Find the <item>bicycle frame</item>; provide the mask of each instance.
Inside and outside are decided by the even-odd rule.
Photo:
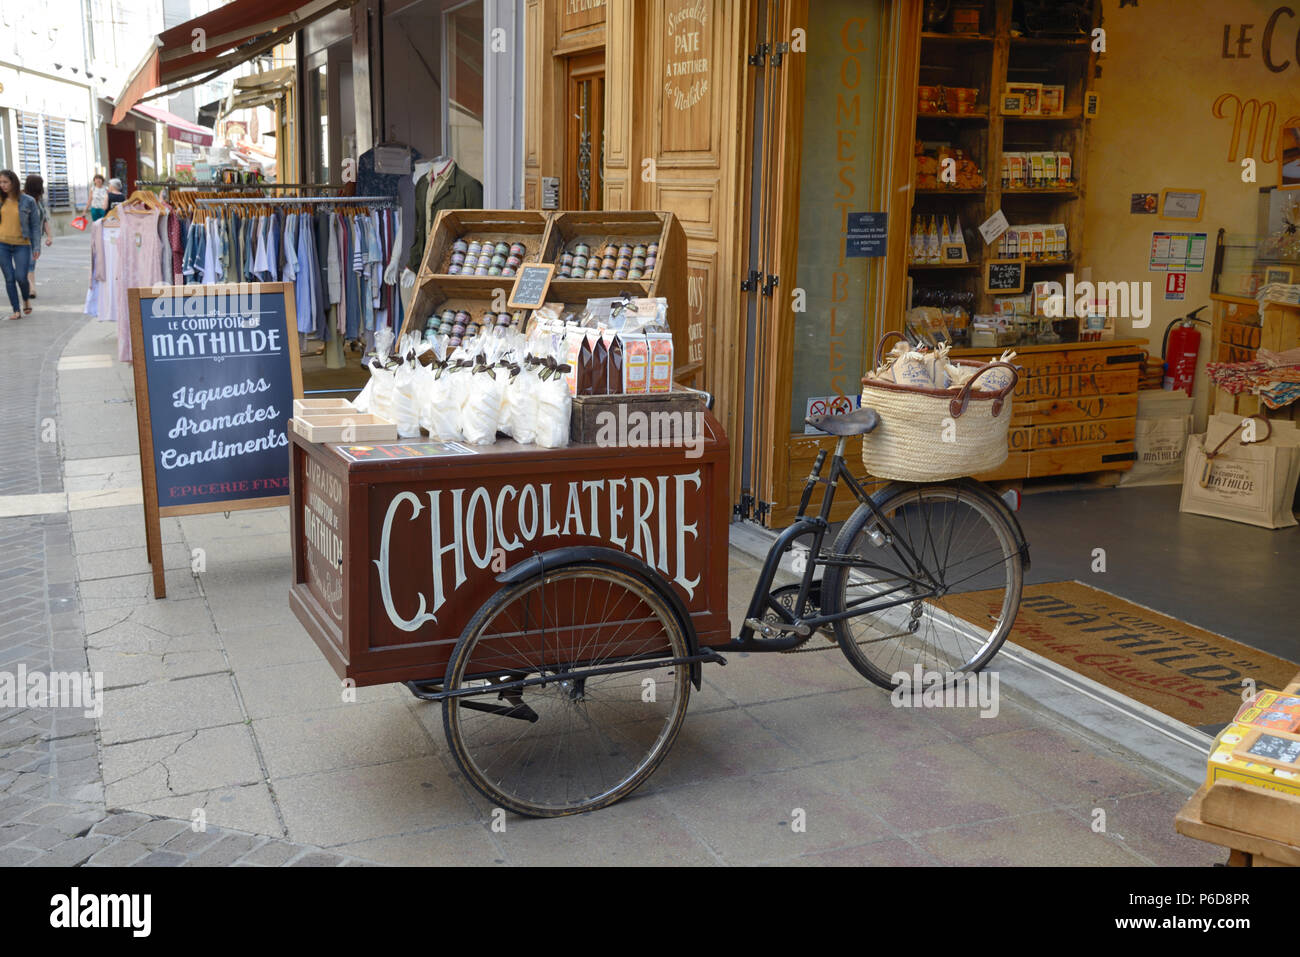
[[[844,453],[847,437],[840,436],[832,456],[829,476],[823,480],[821,474],[827,455],[826,449],[820,451],[805,485],[795,522],[781,533],[767,555],[749,605],[745,621],[761,621],[765,612],[774,611],[785,624],[778,628],[791,632],[783,637],[755,639],[753,628],[746,623],[725,650],[763,652],[788,650],[801,644],[818,628],[834,622],[930,598],[938,594],[938,581],[881,511],[844,463]],[[898,568],[877,565],[860,557],[821,553],[822,545],[830,526],[829,519],[838,485],[841,478],[860,503],[871,509],[887,537],[889,545],[907,570],[901,576]],[[855,600],[841,613],[799,618],[815,585],[814,576],[817,568],[834,565],[887,571],[892,578],[904,577],[905,583],[878,594]],[[793,614],[769,597],[783,555],[804,535],[811,535],[812,539]],[[809,517],[807,510],[816,484],[824,484],[826,488],[819,513]],[[888,597],[905,588],[909,592],[904,598]]]

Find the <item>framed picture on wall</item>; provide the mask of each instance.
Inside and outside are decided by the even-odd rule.
[[[1158,208],[1160,219],[1177,220],[1198,222],[1202,219],[1206,194],[1204,190],[1174,189],[1165,188],[1161,191]]]
[[[1264,280],[1265,285],[1277,283],[1289,285],[1293,282],[1294,268],[1290,267],[1269,266],[1265,267]]]

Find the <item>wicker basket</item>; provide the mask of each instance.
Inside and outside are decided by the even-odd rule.
[[[874,477],[911,482],[940,481],[994,470],[1008,457],[1008,437],[1013,393],[1019,369],[1005,362],[983,363],[952,359],[953,364],[974,367],[978,371],[962,388],[928,389],[863,379],[862,406],[875,409],[881,420],[875,431],[863,436],[863,464]],[[1012,369],[1012,382],[998,393],[972,388],[983,371],[997,366]],[[880,366],[886,342],[901,333],[887,333],[877,346],[874,369]]]

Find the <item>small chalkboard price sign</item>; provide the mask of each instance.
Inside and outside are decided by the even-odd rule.
[[[1300,770],[1300,736],[1283,733],[1273,733],[1258,731],[1246,737],[1234,752],[1234,756],[1249,761],[1253,761],[1292,771]]]
[[[985,263],[984,292],[998,294],[1020,293],[1024,290],[1025,282],[1026,260],[1019,259],[1015,260],[990,260]]]
[[[303,397],[293,283],[258,284],[167,286],[129,289],[129,301],[137,417],[142,474],[147,547],[156,598],[165,597],[160,517],[287,505],[290,497],[288,429],[295,399]]]
[[[511,310],[522,309],[530,310],[540,308],[545,302],[546,293],[555,269],[554,264],[525,264],[520,267],[507,305]]]

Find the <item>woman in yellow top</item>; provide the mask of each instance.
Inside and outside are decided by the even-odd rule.
[[[22,314],[30,314],[32,310],[28,301],[30,297],[28,278],[32,263],[31,253],[33,244],[39,241],[41,233],[40,213],[35,199],[23,193],[17,174],[10,170],[0,170],[0,268],[13,312],[7,317],[12,320],[20,319],[19,293],[22,299]]]

